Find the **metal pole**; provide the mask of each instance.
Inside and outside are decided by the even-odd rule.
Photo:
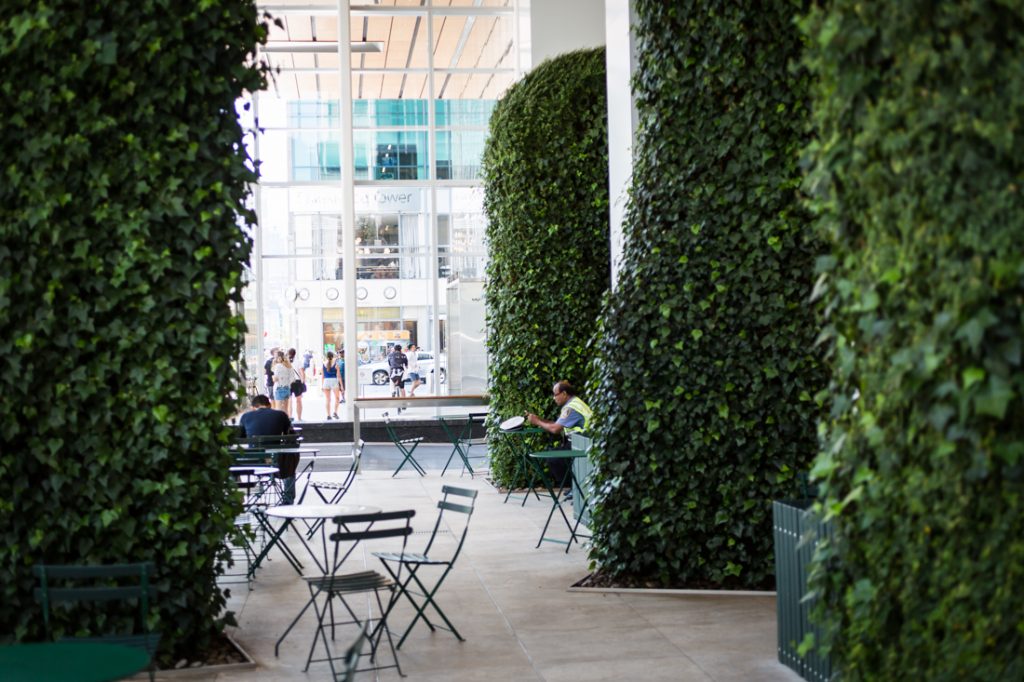
[[[352,114],[353,105],[351,71],[351,55],[350,0],[338,0],[338,47],[339,63],[341,127],[340,151],[342,206],[342,246],[344,290],[344,347],[346,360],[345,383],[347,401],[346,414],[350,409],[352,415],[354,444],[358,443],[360,436],[359,409],[353,405],[358,394],[358,348],[356,304],[356,269],[354,198],[354,160]]]

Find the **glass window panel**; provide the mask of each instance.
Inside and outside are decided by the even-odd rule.
[[[439,275],[450,281],[457,279],[483,279],[486,259],[485,235],[486,227],[486,217],[483,210],[483,188],[475,187],[438,189],[438,208]]]
[[[379,131],[360,131],[354,135],[355,147],[356,177],[372,175],[373,180],[408,180],[427,179],[428,173],[427,132]],[[365,170],[366,166],[360,164],[371,164],[372,174]]]
[[[429,267],[431,216],[429,203],[430,193],[426,188],[360,186],[356,188],[357,312],[360,327],[357,331],[360,366],[359,396],[389,397],[392,388],[388,380],[387,354],[398,344],[407,349],[409,342],[429,347],[436,321],[431,300],[437,275]],[[427,367],[427,384],[417,387],[416,396],[432,395],[437,389]],[[368,418],[379,418],[380,412],[374,412]],[[404,389],[412,391],[411,382]]]
[[[488,135],[487,131],[458,131],[438,132],[437,137],[437,163],[436,172],[438,180],[477,180],[480,176],[481,161],[486,141]]]
[[[321,131],[287,132],[289,151],[289,162],[291,169],[290,181],[303,182],[335,182],[341,179],[340,154],[340,133]],[[268,138],[273,134],[267,133]]]
[[[438,128],[461,127],[470,127],[487,128],[491,114],[496,104],[496,100],[456,99],[448,100],[435,100],[435,123]]]
[[[419,99],[368,99],[358,99],[353,102],[353,128],[389,128],[426,127],[428,122],[426,101]]]

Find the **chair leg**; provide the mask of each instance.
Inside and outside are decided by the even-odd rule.
[[[279,656],[279,648],[284,639],[290,632],[308,609],[310,605],[315,605],[315,595],[313,592],[313,588],[311,585],[310,588],[311,596],[309,600],[296,617],[292,620],[287,628],[284,632],[278,639],[275,644],[275,657]]]
[[[398,644],[399,649],[411,631],[417,619],[421,617],[430,625],[425,613],[427,607],[432,606],[435,611],[447,625],[447,629],[454,634],[460,642],[465,640],[437,604],[434,597],[452,568],[449,564],[432,589],[428,590],[415,572],[411,572],[410,579],[415,581],[420,590],[424,600],[421,606],[417,606],[417,615],[404,632]],[[434,630],[432,624],[430,630]]]
[[[413,620],[407,628],[398,646],[400,648],[402,642],[417,620],[418,620],[421,616],[432,632],[436,630],[435,626],[433,625],[422,611],[420,605],[416,602],[408,588],[411,577],[407,577],[405,581],[400,583],[398,574],[394,571],[388,563],[382,559],[385,568],[389,573],[397,586],[401,594],[403,594],[417,613]],[[404,563],[411,575],[418,569],[419,565]]]
[[[389,645],[396,670],[400,676],[405,677],[401,669],[391,631],[387,624],[387,618],[396,602],[397,602],[396,585],[389,594],[388,605],[386,610],[381,602],[379,590],[374,591],[381,616],[378,626],[388,638]]]
[[[317,628],[314,636],[303,672],[308,672],[314,654],[318,635],[322,641],[325,649],[326,658],[332,673],[332,679],[337,679],[337,677],[326,636],[324,629],[324,619],[328,609],[326,603],[322,610],[315,604],[315,596],[312,601],[317,614]],[[327,596],[328,603],[332,599],[332,595],[328,591]],[[314,590],[311,585],[311,592]]]

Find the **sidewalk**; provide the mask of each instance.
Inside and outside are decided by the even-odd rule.
[[[773,597],[637,595],[567,592],[568,587],[588,573],[585,549],[546,543],[534,549],[550,506],[532,499],[525,507],[502,503],[503,496],[479,477],[474,481],[450,473],[442,480],[434,470],[425,478],[404,472],[392,480],[388,471],[371,470],[361,474],[345,502],[371,504],[387,509],[415,508],[417,512],[409,551],[416,551],[427,538],[443,483],[480,490],[465,549],[437,598],[467,641],[459,642],[450,633],[417,625],[399,653],[401,666],[411,681],[538,680],[576,682],[580,680],[766,681],[792,682],[800,678],[776,661],[775,601]],[[279,659],[274,657],[274,642],[309,597],[304,583],[280,556],[272,552],[272,561],[259,571],[251,592],[242,585],[233,586],[229,608],[235,610],[240,625],[233,636],[259,663],[260,669],[195,678],[212,682],[315,680],[331,678],[326,663],[313,664],[307,674],[302,672],[314,628],[313,616],[305,616],[283,645]],[[350,569],[377,568],[369,542],[359,546]],[[403,603],[393,616],[393,626],[400,632],[413,616],[411,608]],[[339,629],[337,645],[342,650],[355,634]],[[380,680],[400,680],[394,669],[381,672]],[[373,680],[372,673],[362,673],[357,680]]]

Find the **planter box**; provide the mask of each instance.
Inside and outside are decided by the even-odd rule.
[[[808,568],[819,538],[828,537],[831,533],[831,524],[822,523],[808,511],[813,500],[786,500],[773,502],[773,521],[777,595],[778,649],[778,660],[808,681],[825,682],[831,678],[831,665],[829,660],[812,651],[805,656],[799,656],[797,649],[808,633],[814,633],[817,642],[821,639],[820,629],[811,623],[809,616],[813,603],[804,599],[807,589]]]
[[[589,456],[585,458],[573,459],[573,473],[581,486],[585,487],[585,494],[588,498],[592,497],[593,491],[591,487],[590,476],[594,469],[593,464]],[[570,436],[570,441],[573,449],[589,451],[592,444],[592,439],[573,432]],[[574,518],[580,519],[580,513],[583,502],[580,496],[574,496],[572,505]],[[582,524],[590,528],[591,507],[589,505],[581,521]]]

